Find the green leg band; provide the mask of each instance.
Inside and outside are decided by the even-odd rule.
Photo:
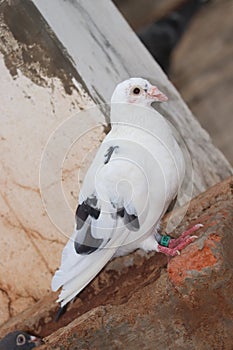
[[[171,238],[170,236],[162,236],[160,243],[160,245],[167,247],[168,247],[169,243],[169,242]]]

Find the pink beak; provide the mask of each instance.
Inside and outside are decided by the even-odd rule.
[[[30,336],[30,338],[29,343],[33,343],[37,346],[44,344],[43,343],[43,341],[39,338],[34,336]]]
[[[168,100],[168,97],[159,90],[156,86],[152,86],[148,91],[147,93],[150,97],[154,98],[155,102],[156,101],[164,102]]]

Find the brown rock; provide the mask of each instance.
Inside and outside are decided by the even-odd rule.
[[[221,260],[220,253],[219,256],[219,261],[213,252],[214,248],[216,250],[218,246],[216,243],[220,241],[220,236],[214,234],[210,234],[210,236],[204,241],[204,245],[200,248],[197,244],[190,246],[185,250],[180,258],[174,259],[168,264],[168,275],[171,281],[176,285],[180,285],[185,282],[185,278],[192,277],[192,271],[194,271],[206,274],[205,269],[209,268],[213,269],[219,267]]]
[[[155,253],[146,255],[136,252],[127,257],[115,259],[98,276],[78,297],[58,323],[53,322],[55,311],[55,295],[46,298],[16,318],[11,320],[0,329],[1,336],[13,329],[22,328],[43,336],[50,335],[45,340],[46,344],[40,349],[152,349],[197,350],[216,349],[232,350],[233,312],[232,301],[233,279],[233,260],[232,255],[233,245],[232,234],[233,198],[233,178],[231,177],[200,195],[191,202],[185,218],[178,229],[179,233],[183,228],[199,222],[203,223],[204,227],[198,231],[199,238],[182,252],[180,256],[170,259],[166,268],[166,257]]]
[[[233,126],[233,121],[231,114],[233,103],[231,92],[233,87],[233,83],[231,78],[233,71],[233,45],[230,44],[233,27],[233,9],[232,2],[227,0],[216,0],[210,2],[207,7],[205,5],[190,25],[182,41],[175,51],[173,56],[172,79],[187,104],[201,124],[210,135],[215,145],[222,151],[229,161],[233,164],[232,134]],[[223,103],[215,103],[220,100]]]
[[[113,1],[127,20],[134,30],[139,29],[143,26],[155,20],[165,16],[176,8],[180,6],[185,0],[168,0],[164,1],[154,0],[147,0],[146,5],[144,0],[137,0],[137,3],[133,0],[113,0]]]
[[[167,105],[158,107],[165,116],[174,123],[189,151],[193,162],[194,178],[194,194],[233,173],[231,167],[213,145],[205,131],[201,129],[173,87],[109,1],[99,2],[94,11],[91,1],[67,1],[57,2],[56,12],[51,2],[38,1],[0,0],[0,6],[0,95],[2,120],[0,134],[1,153],[0,192],[1,219],[0,224],[1,238],[0,291],[1,305],[0,324],[20,312],[27,306],[34,304],[49,292],[51,278],[55,270],[59,265],[61,252],[69,234],[73,229],[73,214],[75,210],[79,188],[76,184],[81,183],[91,157],[104,135],[102,125],[106,122],[104,117],[96,108],[90,96],[97,102],[108,102],[115,86],[119,81],[136,74],[146,77],[151,77],[170,96]],[[137,286],[133,279],[129,286],[129,274],[138,278],[142,274],[150,276],[145,283],[151,283],[153,277],[150,267],[158,264],[160,260],[151,256],[147,263],[140,263],[139,269],[125,267],[124,272],[105,273],[93,283],[92,287],[82,294],[75,306],[80,315],[93,307],[110,301],[103,291],[103,285],[108,285],[109,291],[116,290],[116,301],[111,297],[116,303],[127,298],[122,291],[128,291],[130,296]],[[36,326],[36,330],[46,335],[52,332],[58,326],[48,322],[45,314],[47,329]],[[55,130],[60,132],[59,145],[53,143],[53,152],[44,152],[48,139],[57,141]],[[170,0],[165,2],[159,1],[160,14],[171,7],[166,4],[178,3],[178,0]],[[73,308],[59,326],[69,323],[71,318],[77,316]],[[57,163],[58,168],[51,171],[44,165],[45,158],[52,167]],[[123,289],[119,292],[118,276],[124,276]],[[75,114],[75,123],[71,126],[69,116]],[[106,17],[112,25],[111,32],[105,22]],[[43,205],[40,194],[46,195],[45,206]],[[63,19],[62,24],[57,19],[59,10]],[[120,45],[124,36],[128,45]],[[94,303],[90,290],[95,292]],[[92,35],[93,27],[98,36]],[[214,102],[221,100],[215,95]],[[134,255],[128,259],[135,262]],[[47,174],[55,176],[52,180]],[[154,9],[155,2],[150,1]],[[223,104],[215,104],[216,108]],[[45,182],[38,180],[44,178]],[[76,133],[81,133],[78,138]]]

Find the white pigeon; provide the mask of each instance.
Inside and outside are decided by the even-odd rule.
[[[74,231],[63,251],[60,268],[55,274],[52,281],[52,291],[62,288],[58,301],[62,308],[86,287],[112,257],[128,254],[138,248],[148,251],[157,251],[173,256],[196,238],[189,235],[202,225],[197,225],[184,233],[181,237],[175,240],[167,236],[162,236],[157,232],[160,221],[172,200],[175,198],[183,180],[185,171],[184,159],[170,127],[163,117],[150,105],[154,102],[164,102],[168,99],[156,86],[152,86],[147,80],[140,78],[132,78],[117,85],[111,100],[111,130],[102,143],[91,166],[87,172],[79,197]]]

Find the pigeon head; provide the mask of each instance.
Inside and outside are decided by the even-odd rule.
[[[115,89],[111,99],[111,103],[124,103],[135,104],[143,106],[150,106],[154,102],[163,102],[168,100],[167,96],[160,91],[157,87],[152,85],[149,81],[141,78],[132,78],[127,80],[126,80],[117,85]]]
[[[0,342],[0,350],[28,350],[32,349],[41,344],[42,344],[42,341],[38,338],[27,333],[22,331],[15,331],[6,335]]]

